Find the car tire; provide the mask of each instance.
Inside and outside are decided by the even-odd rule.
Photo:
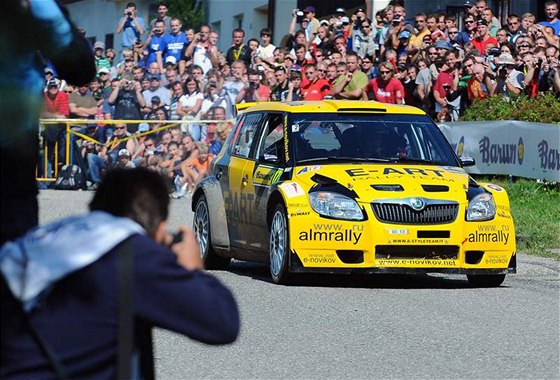
[[[270,226],[269,243],[270,265],[270,270],[273,282],[279,284],[287,284],[290,278],[290,274],[288,270],[289,255],[290,243],[289,245],[288,222],[285,209],[282,204],[278,204],[274,209]]]
[[[493,287],[499,287],[503,282],[505,280],[506,274],[499,274],[495,275],[466,275],[470,285],[476,287],[486,287],[484,288]]]
[[[197,200],[193,220],[193,227],[199,246],[201,255],[206,269],[227,269],[231,259],[218,256],[212,247],[211,242],[210,215],[209,209],[206,197],[203,193]]]

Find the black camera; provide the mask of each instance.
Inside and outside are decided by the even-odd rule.
[[[507,74],[507,70],[506,66],[500,66],[498,72],[499,75],[502,76],[508,75]]]
[[[132,16],[132,12],[131,11],[127,11],[127,13],[126,13],[128,17],[131,17]]]

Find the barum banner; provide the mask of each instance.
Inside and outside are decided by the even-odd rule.
[[[560,182],[560,125],[524,122],[518,121],[490,121],[486,122],[460,122],[438,125],[459,156],[475,158],[476,166],[464,168],[467,172],[475,174],[489,174],[506,175]]]

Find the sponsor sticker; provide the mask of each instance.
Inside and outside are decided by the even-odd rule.
[[[285,193],[288,198],[293,198],[299,196],[305,195],[305,192],[298,183],[294,182],[286,182],[288,183],[283,183],[280,187]]]
[[[498,192],[500,192],[504,190],[499,186],[492,184],[488,184],[487,187]]]

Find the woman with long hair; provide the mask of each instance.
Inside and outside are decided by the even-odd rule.
[[[200,111],[203,99],[203,95],[200,91],[197,80],[189,76],[185,81],[184,94],[179,100],[176,113],[184,120],[188,120],[189,122],[187,128],[188,133],[197,141],[199,141],[201,137],[201,128],[199,124],[192,121],[200,119]]]

